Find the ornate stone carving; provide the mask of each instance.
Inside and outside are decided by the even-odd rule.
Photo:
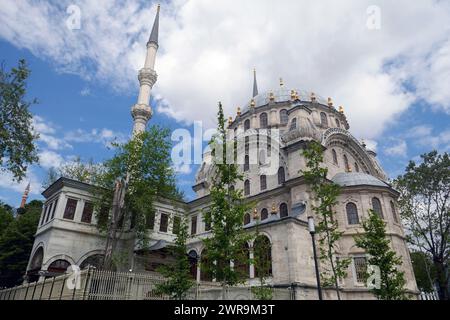
[[[141,86],[144,85],[148,85],[152,88],[153,86],[156,82],[158,77],[156,72],[153,70],[148,68],[144,68],[139,71],[139,75],[138,78]]]

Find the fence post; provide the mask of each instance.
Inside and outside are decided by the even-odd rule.
[[[39,299],[40,301],[42,299],[42,295],[45,287],[45,283],[46,279],[45,277],[42,284],[42,286]]]
[[[27,288],[25,294],[24,300],[26,301],[27,299],[27,297],[29,289],[30,283],[27,283]]]
[[[60,295],[59,300],[62,300],[62,296],[64,289],[66,281],[66,278],[64,278],[63,283],[61,287]]]
[[[54,275],[52,282],[49,294],[48,300],[51,300],[52,295],[55,281],[55,277]]]
[[[87,277],[85,282],[84,293],[83,291],[83,296],[82,300],[85,300],[86,298],[86,293],[88,289],[89,286],[89,292],[90,290],[90,282],[91,270],[91,266],[88,266]]]

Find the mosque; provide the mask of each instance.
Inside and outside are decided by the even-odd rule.
[[[355,245],[353,236],[362,232],[361,221],[368,217],[368,212],[371,208],[384,219],[393,250],[402,258],[408,292],[415,295],[418,291],[408,248],[397,208],[398,193],[388,182],[387,176],[377,161],[376,153],[352,136],[346,116],[342,107],[336,109],[331,99],[324,99],[314,93],[287,89],[282,86],[276,90],[259,92],[255,72],[252,98],[242,110],[238,110],[235,118],[230,118],[228,125],[230,130],[261,133],[276,129],[279,135],[279,145],[266,148],[265,154],[253,162],[247,143],[239,156],[244,180],[234,187],[242,189],[246,198],[257,205],[253,212],[247,214],[243,222],[245,230],[253,231],[258,218],[261,235],[257,242],[267,244],[270,267],[267,282],[275,287],[296,287],[298,299],[317,299],[316,279],[311,238],[308,228],[308,216],[315,216],[311,208],[312,197],[301,173],[307,166],[301,151],[309,141],[318,141],[324,148],[324,164],[328,169],[328,179],[342,187],[335,210],[339,226],[343,233],[339,246],[339,256],[351,258],[347,277],[339,281],[342,299],[373,299],[362,278],[368,261],[365,252]],[[27,280],[31,281],[65,272],[69,265],[76,264],[82,268],[99,265],[103,257],[105,246],[105,237],[98,232],[90,185],[65,178],[61,178],[43,192],[45,202],[27,269]],[[188,243],[192,277],[199,282],[214,281],[202,269],[202,263],[206,263],[202,241],[209,234],[209,227],[204,221],[202,215],[211,203],[209,192],[211,185],[211,151],[204,154],[204,164],[199,168],[193,188],[197,195],[195,200],[187,202],[161,198],[154,204],[156,214],[146,224],[152,239],[145,259],[141,258],[142,253],[132,249],[129,255],[129,268],[134,272],[155,271],[160,265],[171,261],[166,249],[175,239],[174,226],[183,218],[187,219],[191,238]],[[158,49],[159,7],[147,46],[147,53],[144,66],[139,73],[140,90],[137,104],[132,107],[133,129],[134,134],[144,131],[153,113],[149,104],[152,87],[157,80],[155,61]],[[247,284],[256,283],[255,268],[252,264],[239,265],[248,275]],[[132,230],[119,241],[122,248],[134,248]],[[266,162],[261,158],[273,157],[274,152],[278,165],[276,170],[265,170]],[[251,241],[245,248],[252,259],[256,241]],[[325,291],[325,295],[333,299],[333,291]]]

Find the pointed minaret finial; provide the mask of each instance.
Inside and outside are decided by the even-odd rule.
[[[254,77],[253,92],[253,98],[257,96],[259,93],[258,94],[258,89],[256,75],[256,69],[254,69]]]
[[[159,18],[160,8],[160,4],[158,4],[157,9],[157,13],[154,22],[150,37],[148,43],[148,44],[152,43],[156,44],[157,47],[158,45],[159,26]]]

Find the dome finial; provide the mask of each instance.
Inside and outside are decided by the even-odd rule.
[[[328,105],[331,109],[333,106],[333,102],[331,97],[329,97],[328,100]]]
[[[282,78],[280,78],[280,87],[283,87],[284,86],[284,82]]]
[[[310,98],[311,98],[311,102],[315,102],[316,100],[316,96],[314,92],[312,92]]]

